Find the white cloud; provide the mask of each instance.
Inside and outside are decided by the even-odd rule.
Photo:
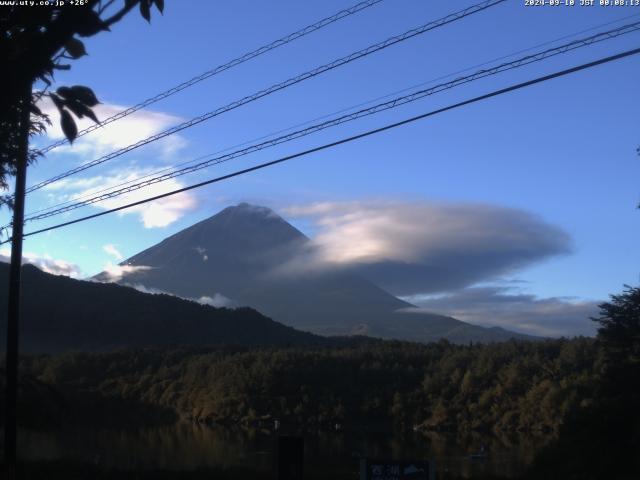
[[[62,196],[68,190],[92,189],[97,187],[102,188],[103,176],[95,176],[93,177],[84,178],[74,177],[68,177],[46,185],[43,189],[48,192],[54,192],[63,191]],[[56,195],[50,194],[50,200],[53,202],[58,202],[62,200],[67,200],[75,198],[72,196],[61,197],[60,194]]]
[[[118,282],[124,278],[125,276],[138,271],[145,271],[153,268],[149,266],[116,265],[109,262],[104,267],[102,271],[97,278],[97,281],[102,282],[108,282],[113,283]]]
[[[148,287],[139,283],[132,284],[128,283],[123,283],[122,285],[130,287],[143,293],[155,295],[167,295],[171,296],[203,305],[205,305],[217,308],[230,308],[235,306],[235,302],[220,293],[216,293],[212,296],[204,296],[197,298],[182,297],[178,295],[152,287]]]
[[[496,239],[499,246],[521,241],[539,233],[530,229],[527,222],[536,221],[535,217],[523,211],[495,206],[476,204],[374,202],[315,203],[306,207],[292,207],[285,210],[287,214],[297,217],[313,217],[320,228],[320,232],[313,241],[321,247],[328,261],[338,263],[351,263],[365,261],[394,260],[408,262],[424,260],[425,256],[436,257],[455,248],[467,248],[472,245],[484,251],[490,249]],[[538,219],[538,226],[544,226]]]
[[[23,264],[31,264],[37,267],[44,272],[56,275],[61,275],[79,279],[82,275],[82,272],[79,266],[71,262],[60,259],[56,259],[47,254],[42,255],[31,252],[23,252]],[[9,262],[11,253],[10,249],[4,248],[0,250],[0,261],[7,263]]]
[[[86,135],[79,138],[71,145],[67,145],[56,148],[53,152],[58,153],[68,153],[86,156],[98,157],[114,150],[126,147],[140,140],[158,133],[182,121],[182,119],[165,113],[145,110],[141,110],[106,125]],[[60,125],[58,112],[49,98],[44,98],[39,105],[42,111],[51,116],[52,124],[47,130],[47,136],[52,140],[58,140],[64,137]],[[186,140],[178,135],[174,134],[152,143],[154,148],[164,157],[169,157],[185,146]],[[113,104],[99,104],[93,109],[100,121],[124,110],[129,107]],[[94,124],[93,120],[86,118],[76,120],[79,131]]]
[[[122,283],[123,286],[131,287],[132,288],[143,293],[154,295],[162,295],[177,296],[169,292],[159,289],[150,287],[146,287],[145,285],[137,283],[133,284],[129,283]]]
[[[63,191],[57,198],[57,202],[71,200],[82,200],[99,195],[105,190],[115,187],[124,183],[132,182],[155,171],[150,168],[128,168],[98,176],[74,179],[70,178],[46,186],[45,189],[59,192]],[[197,207],[196,197],[192,193],[184,192],[117,212],[119,216],[138,214],[145,228],[154,228],[167,226],[179,219],[187,212]],[[93,208],[110,209],[126,204],[131,203],[162,194],[184,187],[183,183],[176,179],[170,179],[123,195],[92,204]]]
[[[215,307],[220,308],[228,308],[234,306],[235,302],[232,300],[219,293],[214,293],[213,297],[209,296],[203,296],[194,300],[198,303]]]
[[[285,213],[294,217],[313,217],[320,228],[320,232],[314,239],[314,243],[320,248],[325,261],[333,263],[351,263],[360,261],[397,257],[404,260],[412,260],[414,248],[405,248],[410,245],[395,245],[395,238],[398,230],[406,230],[407,226],[403,225],[390,209],[382,205],[368,205],[358,202],[349,203],[327,202],[314,204],[307,206],[298,206],[285,209]]]
[[[564,231],[525,211],[495,206],[479,204],[420,202],[409,203],[391,202],[327,202],[288,208],[284,212],[293,217],[306,217],[315,223],[319,233],[313,238],[312,247],[283,270],[291,269],[346,268],[354,270],[395,294],[406,294],[447,291],[506,274],[556,255],[569,253],[571,240]]]
[[[68,153],[81,155],[84,160],[90,161],[107,153],[129,146],[143,139],[161,132],[183,120],[181,118],[160,112],[140,110],[78,138],[72,145],[65,145],[54,149],[51,153]],[[44,188],[50,194],[58,194],[50,197],[52,203],[75,199],[96,193],[124,182],[131,181],[154,172],[153,168],[121,168],[113,172],[84,178],[66,178],[50,184]],[[183,193],[121,211],[119,215],[138,213],[146,228],[165,227],[180,218],[186,211],[195,207],[195,196],[189,193]],[[98,208],[108,209],[181,188],[185,185],[176,178],[93,205]],[[155,159],[159,158],[170,159],[186,145],[186,139],[174,134],[150,144]],[[43,112],[50,115],[53,125],[47,129],[47,137],[52,140],[64,138],[60,125],[58,112],[50,99],[44,98],[39,106]],[[127,108],[126,106],[111,104],[100,104],[93,109],[99,119],[105,119]],[[93,121],[87,118],[75,119],[79,129],[93,125]]]
[[[107,244],[102,247],[104,251],[105,252],[109,255],[113,257],[118,261],[120,261],[124,258],[121,252],[119,251],[115,245],[111,244]]]
[[[441,295],[404,297],[404,299],[419,306],[419,309],[407,309],[407,313],[425,311],[449,315],[466,322],[492,327],[497,326],[510,330],[533,335],[551,337],[583,335],[591,336],[596,334],[596,324],[589,318],[597,314],[599,302],[559,297],[542,298],[532,295],[513,292],[511,288],[499,287],[473,287]]]
[[[310,248],[300,254],[284,271],[305,268],[315,271],[322,268],[337,268],[363,275],[382,287],[419,307],[405,312],[430,312],[448,315],[473,324],[496,327],[538,336],[594,335],[596,329],[588,317],[596,313],[598,303],[560,297],[540,298],[533,295],[514,292],[513,288],[480,286],[483,282],[494,281],[525,267],[571,251],[571,239],[564,231],[525,211],[489,205],[456,203],[344,202],[327,202],[291,207],[285,211],[291,216],[310,219],[319,231]]]

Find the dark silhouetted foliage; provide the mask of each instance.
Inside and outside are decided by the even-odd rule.
[[[0,7],[0,64],[3,73],[0,88],[0,187],[7,188],[7,175],[15,175],[16,161],[27,138],[23,138],[20,119],[23,108],[28,108],[31,118],[29,134],[42,133],[50,123],[49,117],[39,109],[38,102],[45,96],[49,96],[60,113],[62,129],[69,141],[73,141],[77,133],[77,128],[72,114],[79,118],[86,116],[97,122],[97,118],[91,109],[99,102],[92,90],[85,86],[60,87],[54,92],[47,91],[53,82],[55,70],[68,70],[72,67],[64,61],[79,59],[87,53],[81,38],[91,37],[110,28],[137,6],[142,16],[149,22],[152,4],[161,12],[165,9],[163,0],[120,0],[116,1],[94,0],[84,0],[81,4],[71,5],[71,2],[52,2],[48,5],[25,6],[20,2]],[[29,162],[34,161],[39,154],[35,151],[29,153]],[[44,85],[40,90],[31,91],[34,83]],[[7,197],[1,202],[11,204]]]
[[[69,350],[84,351],[104,350],[127,346],[139,347],[157,345],[278,345],[323,343],[323,338],[282,325],[249,308],[231,309],[219,309],[168,295],[149,295],[121,285],[81,281],[45,273],[33,266],[25,265],[22,276],[24,286],[21,331],[21,351],[43,353]],[[6,302],[8,275],[8,265],[0,262],[0,302]],[[0,348],[4,348],[6,331],[0,328]],[[6,312],[0,309],[0,319],[6,319]]]
[[[112,399],[125,400],[172,412],[184,419],[205,423],[258,425],[274,418],[300,427],[319,428],[332,427],[336,422],[346,425],[361,425],[439,430],[528,431],[553,431],[558,429],[569,412],[586,407],[593,402],[593,382],[596,375],[597,353],[593,339],[581,339],[537,342],[512,342],[484,345],[463,346],[442,342],[425,345],[391,341],[369,342],[346,346],[271,348],[160,349],[124,350],[107,353],[70,353],[54,356],[30,356],[22,359],[21,372],[65,398],[72,411],[72,401],[90,392]]]
[[[593,319],[600,324],[597,341],[602,357],[602,365],[598,370],[598,375],[594,384],[594,400],[587,408],[571,412],[560,431],[559,439],[540,454],[532,470],[532,478],[567,479],[635,479],[640,478],[640,386],[640,288],[626,287],[622,294],[611,296],[611,300],[600,305],[600,315]]]

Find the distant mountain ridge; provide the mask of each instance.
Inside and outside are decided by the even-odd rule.
[[[20,332],[21,352],[49,353],[72,350],[79,351],[101,351],[124,347],[167,346],[172,345],[195,346],[219,346],[223,345],[252,346],[318,345],[326,343],[326,339],[282,325],[249,308],[233,309],[219,309],[171,296],[146,294],[124,286],[76,280],[67,277],[48,274],[31,265],[24,265],[22,276],[23,287]],[[0,304],[5,305],[7,300],[8,264],[0,262]],[[4,349],[6,329],[6,309],[1,309],[0,349]]]
[[[242,203],[224,210],[171,236],[121,263],[126,275],[116,280],[121,284],[140,285],[188,298],[223,296],[230,299],[237,305],[249,306],[285,325],[322,335],[346,335],[359,334],[377,337],[426,342],[444,338],[454,342],[486,341],[501,341],[513,338],[528,339],[535,338],[501,329],[475,326],[444,315],[401,311],[414,306],[394,296],[362,277],[345,272],[320,270],[278,275],[278,270],[293,260],[298,253],[311,245],[310,239],[269,208]],[[104,272],[95,277],[101,281],[110,281],[110,276]]]

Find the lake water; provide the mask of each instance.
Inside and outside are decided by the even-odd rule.
[[[61,459],[94,463],[104,466],[130,470],[150,469],[189,470],[206,467],[249,466],[258,470],[273,470],[275,463],[275,447],[278,434],[264,430],[250,430],[184,423],[171,426],[134,430],[70,430],[40,432],[23,430],[19,431],[19,457],[27,460],[48,460]],[[326,478],[357,478],[359,456],[393,460],[435,460],[438,473],[450,472],[466,478],[481,474],[494,474],[509,478],[517,477],[532,460],[536,451],[547,442],[548,438],[525,436],[501,437],[473,434],[463,436],[413,432],[366,432],[359,430],[345,430],[338,432],[305,433],[305,469],[326,472]],[[479,451],[483,444],[489,453],[485,460],[471,460],[469,454]]]

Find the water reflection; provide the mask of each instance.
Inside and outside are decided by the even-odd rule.
[[[185,423],[175,425],[131,431],[117,430],[61,430],[41,432],[22,430],[19,436],[19,451],[22,458],[32,460],[46,460],[61,459],[95,463],[103,466],[134,470],[148,469],[193,470],[198,468],[242,466],[264,471],[273,470],[276,434],[265,430],[250,430]],[[498,475],[510,478],[517,477],[532,460],[535,453],[550,438],[519,435],[504,437],[474,433],[463,435],[411,432],[372,432],[345,430],[338,432],[305,432],[305,462],[307,470],[326,473],[327,478],[355,478],[359,456],[408,460],[435,459],[439,473],[449,472],[466,478],[482,473]],[[483,445],[488,454],[486,459],[472,460],[469,455],[480,450]]]

